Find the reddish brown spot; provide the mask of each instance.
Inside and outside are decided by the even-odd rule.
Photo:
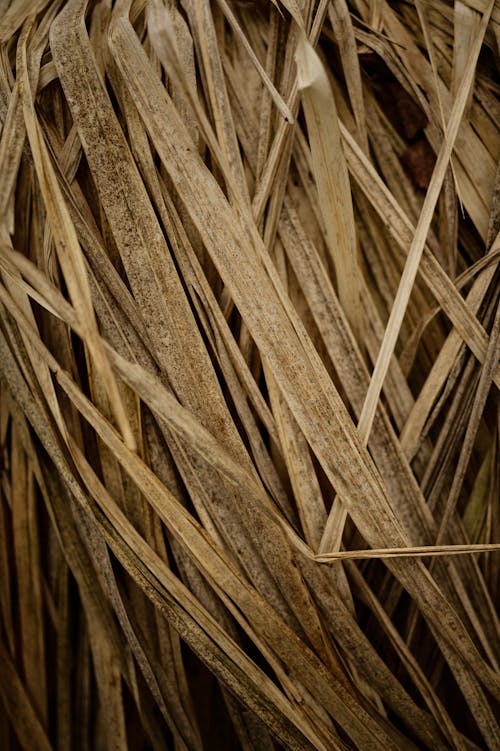
[[[428,188],[434,167],[436,158],[434,153],[426,138],[422,136],[405,151],[401,158],[402,163],[413,182],[418,188],[425,190]]]

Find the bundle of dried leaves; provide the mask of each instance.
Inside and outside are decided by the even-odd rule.
[[[500,592],[498,364],[500,327],[497,266],[500,252],[498,55],[500,6],[491,0],[272,0],[0,0],[0,561],[0,746],[31,751],[271,749],[380,750],[498,749],[499,629],[494,604]]]

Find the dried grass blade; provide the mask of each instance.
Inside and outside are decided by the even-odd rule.
[[[320,207],[326,231],[327,244],[336,272],[340,300],[355,334],[359,338],[361,329],[360,308],[360,292],[356,234],[349,178],[337,122],[337,114],[332,91],[321,61],[303,34],[299,39],[296,55],[299,89],[308,127],[313,169],[317,187]]]
[[[455,545],[414,546],[406,548],[378,549],[346,551],[341,551],[316,555],[315,560],[322,563],[332,562],[338,560],[363,560],[373,558],[395,558],[437,556],[470,555],[480,553],[493,552],[500,551],[500,545],[493,543],[479,543],[477,544]]]
[[[346,0],[337,0],[330,4],[328,11],[333,30],[339,49],[343,70],[358,131],[360,145],[367,154],[369,153],[367,126],[363,94],[362,82],[354,32],[351,18]]]

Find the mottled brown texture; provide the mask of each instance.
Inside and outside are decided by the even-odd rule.
[[[500,18],[492,0],[390,2],[364,0],[245,2],[230,0],[0,0],[0,745],[2,750],[225,751],[400,751],[498,748],[496,709],[500,700],[498,598],[500,543],[498,525],[498,410],[500,318],[498,311],[498,132],[491,67]]]

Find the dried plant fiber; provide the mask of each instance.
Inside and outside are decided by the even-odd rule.
[[[500,2],[480,0],[0,0],[0,749],[7,751],[302,751],[500,750],[500,625],[500,428],[499,409],[500,108],[499,99]]]

